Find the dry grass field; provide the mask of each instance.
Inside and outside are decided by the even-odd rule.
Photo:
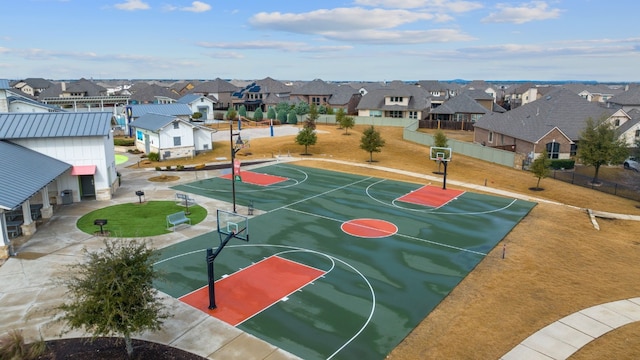
[[[531,212],[437,307],[387,358],[394,359],[498,359],[531,334],[554,321],[579,310],[603,303],[640,296],[640,222],[598,219],[600,230],[595,229],[584,209],[640,215],[639,203],[547,178],[540,182],[543,191],[531,191],[537,180],[531,173],[491,164],[455,154],[448,168],[448,179],[510,191],[562,203],[562,205],[540,202]],[[313,159],[338,159],[366,165],[370,155],[358,147],[364,126],[357,126],[346,135],[334,126],[320,125],[317,144],[309,147],[310,154],[301,165],[422,183],[424,179],[374,169],[369,166],[347,166]],[[402,128],[378,127],[386,144],[380,153],[373,153],[374,165],[432,175],[438,166],[428,159],[428,148],[402,140]],[[614,331],[594,341],[575,354],[570,359],[631,359],[640,357],[640,321]],[[239,158],[249,160],[268,159],[280,153],[299,157],[305,148],[294,143],[294,136],[281,137],[252,139],[251,148],[240,151]],[[213,152],[190,159],[172,162],[163,162],[159,165],[193,164],[215,162],[215,158],[229,156],[229,143],[216,143]],[[601,178],[613,178],[622,171],[618,166],[601,169]],[[449,138],[469,140],[471,133],[446,133]],[[503,244],[506,249],[506,258],[502,258]]]

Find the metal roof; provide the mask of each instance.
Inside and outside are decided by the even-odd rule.
[[[0,79],[0,89],[4,89],[5,90],[10,89],[9,82],[7,79]]]
[[[158,132],[162,128],[168,124],[174,121],[180,121],[180,119],[173,116],[168,115],[151,113],[147,113],[133,121],[130,125],[132,127]]]
[[[7,141],[0,141],[0,169],[0,208],[6,210],[10,210],[15,208],[27,200],[66,171],[73,166],[66,163],[18,145],[13,144]]]
[[[170,116],[187,115],[192,115],[192,112],[190,108],[187,104],[177,103],[170,104],[147,104],[131,105],[132,111],[132,117],[137,118],[148,113],[152,113],[157,114]]]
[[[105,136],[110,133],[112,112],[59,112],[57,113],[0,113],[0,139],[39,138],[64,137]]]

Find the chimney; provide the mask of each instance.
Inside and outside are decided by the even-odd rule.
[[[64,81],[63,81],[60,83],[62,92],[66,91],[66,85]]]

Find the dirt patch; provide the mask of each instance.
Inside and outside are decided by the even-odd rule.
[[[167,175],[159,175],[161,176],[157,176],[149,178],[148,180],[154,182],[170,182],[179,180],[180,178],[179,176]]]

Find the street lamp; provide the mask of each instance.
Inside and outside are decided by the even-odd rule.
[[[233,119],[230,122],[230,136],[231,158],[231,173],[232,189],[233,213],[236,213],[236,204],[235,183],[236,179],[235,178],[235,157],[236,153],[240,151],[244,147],[244,143],[241,138],[240,133],[233,134]],[[235,143],[233,141],[233,136],[237,136],[237,139]]]

